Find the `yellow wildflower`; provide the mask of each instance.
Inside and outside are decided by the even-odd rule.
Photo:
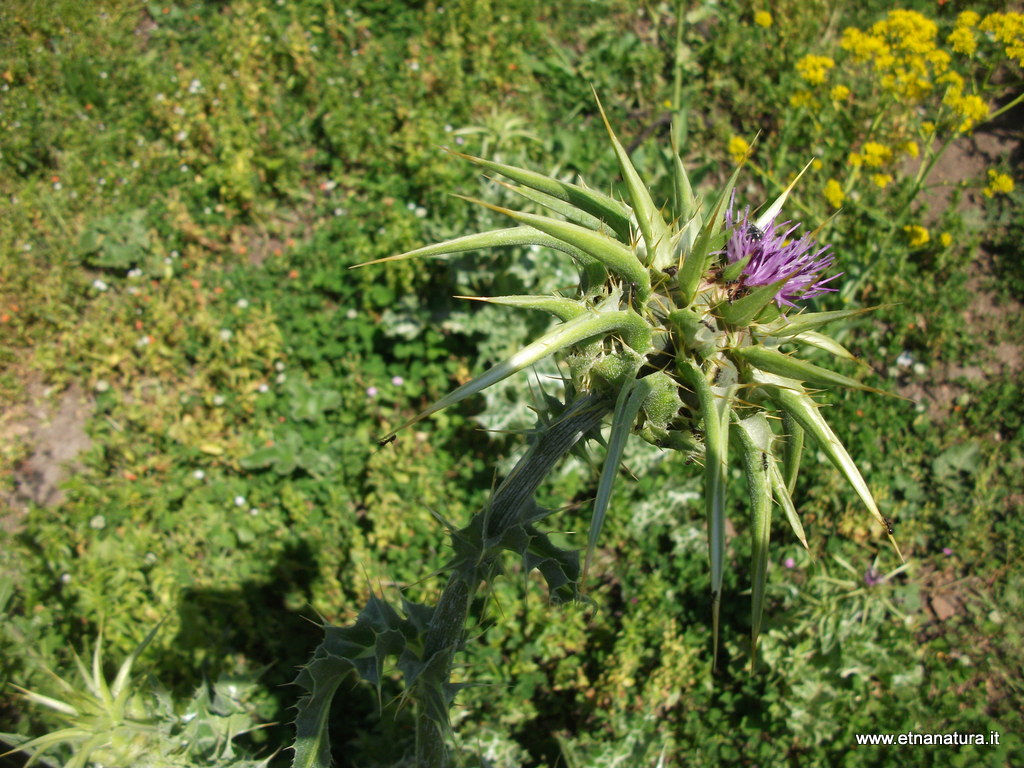
[[[833,101],[838,102],[846,101],[850,96],[850,89],[844,85],[835,85],[830,92],[830,97]]]
[[[947,41],[952,47],[954,51],[970,56],[973,55],[977,47],[977,41],[972,30],[966,27],[957,26],[951,34],[947,37]]]
[[[1012,13],[996,13],[990,14],[978,25],[981,31],[990,33],[996,41],[1004,45],[1006,56],[1024,67],[1024,14],[1010,12]]]
[[[810,92],[806,91],[798,91],[790,96],[790,104],[794,107],[800,107],[808,105],[812,103],[812,96]]]
[[[893,154],[891,149],[877,142],[866,142],[860,153],[866,166],[876,168],[881,167],[889,163],[892,159]]]
[[[837,180],[833,179],[829,179],[826,183],[823,192],[826,199],[833,208],[840,208],[845,198],[845,194],[841,186]]]
[[[1013,191],[1014,187],[1013,179],[1009,175],[1001,173],[993,169],[988,170],[989,181],[988,185],[984,188],[983,193],[986,197],[991,198],[997,194],[1008,194]]]
[[[763,28],[768,28],[772,26],[773,19],[770,13],[762,10],[763,11],[757,11],[754,15],[754,23]]]
[[[743,138],[734,135],[729,141],[728,146],[728,152],[733,161],[738,164],[747,158],[750,151],[750,146]]]
[[[940,242],[943,247],[947,248],[951,245],[953,240],[952,235],[944,231],[940,236]]]
[[[901,150],[910,157],[917,158],[919,155],[919,147],[916,141],[910,140],[902,143]]]
[[[980,15],[976,12],[968,10],[961,12],[958,16],[956,23],[957,27],[971,28],[975,27],[981,19]]]
[[[858,168],[862,166],[863,162],[863,158],[860,154],[852,151],[848,157],[847,162],[850,166],[854,168]]]
[[[930,241],[930,236],[927,229],[918,225],[908,225],[903,228],[907,234],[911,247],[920,247],[926,244]]]
[[[958,132],[968,132],[972,127],[986,118],[988,114],[988,107],[984,99],[976,95],[970,95],[950,100],[949,104],[955,112],[965,118],[958,128]]]
[[[893,176],[890,174],[876,173],[871,176],[872,182],[881,189],[883,189],[889,185],[893,180]]]
[[[801,77],[807,82],[813,85],[821,84],[825,82],[828,71],[834,67],[835,63],[833,59],[829,57],[810,54],[805,56],[797,62],[796,67]]]

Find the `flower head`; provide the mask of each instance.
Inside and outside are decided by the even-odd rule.
[[[775,296],[776,304],[793,307],[793,299],[805,299],[836,290],[824,286],[839,274],[820,280],[821,274],[832,266],[835,257],[828,253],[830,246],[819,247],[811,235],[806,233],[796,239],[791,237],[799,228],[799,224],[769,222],[761,229],[749,220],[749,207],[739,218],[730,207],[725,216],[727,229],[731,229],[733,233],[726,245],[725,252],[729,265],[748,259],[743,271],[745,287],[765,286],[788,278]]]

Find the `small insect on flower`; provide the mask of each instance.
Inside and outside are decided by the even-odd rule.
[[[765,232],[753,223],[748,223],[746,234],[752,240],[756,242],[760,242],[763,240]]]
[[[890,536],[894,535],[894,530],[891,521],[887,518],[883,518],[884,521],[887,528],[888,533]]]

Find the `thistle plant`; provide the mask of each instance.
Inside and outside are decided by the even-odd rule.
[[[626,191],[624,201],[577,183],[459,153],[546,213],[532,213],[465,198],[512,219],[514,226],[458,238],[379,261],[425,258],[505,246],[539,246],[569,255],[579,268],[580,282],[574,294],[496,296],[480,300],[554,315],[553,329],[380,439],[384,446],[402,430],[546,358],[556,356],[565,364],[565,400],[548,399],[526,455],[494,493],[489,504],[462,529],[448,522],[454,553],[445,590],[434,608],[405,602],[401,613],[375,595],[352,627],[326,627],[326,638],[297,682],[308,691],[298,711],[295,766],[326,766],[330,759],[325,723],[332,695],[350,670],[381,688],[385,659],[394,656],[407,684],[403,696],[417,707],[417,765],[432,768],[448,765],[447,714],[459,686],[450,681],[454,655],[461,647],[474,593],[500,572],[502,551],[517,553],[526,570],[539,569],[555,597],[576,597],[598,542],[628,438],[635,436],[703,467],[711,588],[711,620],[716,664],[725,557],[727,487],[731,451],[742,460],[748,493],[752,552],[751,656],[754,661],[764,604],[771,517],[776,504],[803,546],[808,542],[792,495],[808,436],[843,475],[895,548],[891,523],[881,513],[860,471],[823,417],[813,389],[843,387],[876,391],[856,380],[801,358],[798,352],[811,347],[847,361],[854,355],[820,329],[868,310],[805,312],[800,303],[828,291],[839,276],[826,274],[839,256],[781,214],[792,184],[756,215],[736,207],[734,189],[742,163],[717,195],[704,199],[695,194],[673,141],[673,196],[668,208],[659,207],[601,110]],[[577,553],[557,548],[536,525],[551,513],[533,502],[533,492],[557,460],[587,438],[605,444],[582,570]]]

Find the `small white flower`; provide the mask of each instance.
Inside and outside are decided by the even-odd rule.
[[[144,559],[145,562],[150,565],[154,564],[159,560],[156,554],[150,551],[145,554]]]
[[[411,70],[414,71],[418,71],[420,67],[419,63],[416,61],[411,61],[408,65]]]
[[[179,130],[174,136],[175,141],[181,143],[185,141],[188,137],[187,131],[183,130]]]
[[[101,291],[105,291],[110,287],[102,280],[98,278],[93,281],[92,285],[96,290]]]
[[[246,505],[246,500],[244,496],[239,495],[234,498],[234,502],[235,506],[241,507]]]
[[[166,98],[164,94],[162,93],[157,93],[155,96],[155,100],[159,102],[163,102]]]
[[[140,167],[140,163],[138,159],[131,161],[131,166],[133,169],[137,169]]]
[[[280,372],[285,370],[285,364],[281,361],[277,361],[274,365],[275,369]]]
[[[149,345],[152,341],[148,335],[143,335],[137,340],[136,345],[142,347]]]
[[[187,164],[182,164],[180,167],[180,171],[184,173],[189,171],[189,168]]]
[[[248,300],[244,298],[237,299],[236,306],[240,309],[244,309],[248,308],[249,304]]]
[[[100,530],[106,527],[106,521],[104,515],[95,515],[90,519],[89,524],[90,528],[96,530]]]
[[[465,143],[465,138],[461,136],[457,136],[455,140],[455,144],[461,145]]]
[[[53,189],[58,191],[62,189],[62,185],[59,181],[53,183]]]
[[[428,212],[425,207],[420,206],[415,209],[414,214],[419,218],[423,218],[427,216]]]
[[[408,202],[406,206],[408,210],[413,211],[415,210],[417,206],[414,202]]]
[[[898,367],[905,368],[911,367],[914,361],[910,352],[904,349],[895,361]]]
[[[202,480],[205,476],[205,472],[201,469],[193,470],[192,477],[197,480]]]
[[[339,217],[345,214],[345,209],[341,208],[335,208],[333,211],[334,216]]]
[[[358,317],[358,313],[356,309],[352,308],[346,312],[346,318],[350,320],[354,320]]]
[[[106,184],[106,180],[105,177],[100,177],[97,181],[98,185],[102,186]]]
[[[212,398],[213,405],[217,406],[221,406],[225,403],[225,399],[222,395],[218,394]]]
[[[170,257],[165,257],[163,261],[165,263],[163,264],[169,265],[173,262],[172,261]]]
[[[919,376],[923,376],[927,371],[927,367],[922,363],[919,362],[914,364],[912,369],[915,375]]]
[[[258,516],[259,514],[259,510],[254,507],[249,510],[249,514],[252,516]]]
[[[452,125],[447,123],[444,127],[444,131],[448,133],[452,132],[454,129]]]
[[[265,383],[261,383],[258,388],[259,393],[265,393],[269,391],[269,385]]]
[[[201,81],[197,79],[190,80],[188,91],[192,94],[198,94],[202,89]]]
[[[67,584],[71,582],[72,576],[68,573],[63,573],[60,578],[60,582],[63,584]]]
[[[399,387],[404,384],[404,380],[401,376],[397,376],[392,377],[391,382],[393,386]]]
[[[231,339],[232,335],[231,330],[227,329],[221,329],[218,334],[220,339],[225,342]]]
[[[94,390],[99,393],[104,393],[110,389],[110,384],[105,380],[100,379],[96,382],[94,386]]]
[[[277,384],[282,384],[286,381],[287,377],[285,373],[280,373],[276,376],[275,380]]]
[[[98,74],[101,79],[107,79],[109,74],[105,71],[100,71]]]
[[[126,274],[130,278],[139,278],[144,274],[140,268],[133,268]]]

